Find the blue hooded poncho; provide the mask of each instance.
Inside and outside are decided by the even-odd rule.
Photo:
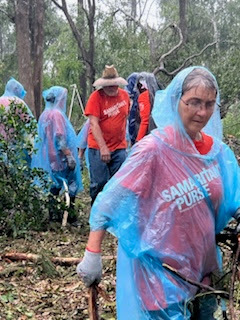
[[[205,155],[200,154],[183,127],[178,111],[179,100],[182,94],[182,86],[185,78],[196,66],[185,69],[178,74],[166,89],[157,92],[153,112],[153,118],[158,127],[134,146],[130,154],[120,169],[105,186],[103,190],[97,197],[91,210],[90,221],[91,231],[106,229],[118,238],[117,279],[117,314],[119,320],[137,320],[158,319],[171,320],[190,319],[190,313],[185,304],[197,293],[197,288],[184,281],[163,266],[167,264],[188,278],[200,282],[208,282],[210,274],[219,268],[215,237],[226,225],[240,205],[240,189],[239,168],[235,156],[228,146],[221,141],[222,130],[217,103],[214,112],[204,130],[213,136],[213,144],[211,150]],[[219,102],[219,94],[216,101]]]
[[[11,78],[6,84],[4,93],[0,98],[0,104],[4,105],[6,108],[10,103],[10,102],[15,100],[18,103],[23,103],[26,107],[28,111],[29,115],[33,117],[33,115],[31,111],[24,101],[23,100],[26,94],[26,92],[22,84],[13,78]]]
[[[49,173],[53,182],[52,188],[61,189],[63,188],[63,181],[66,181],[68,187],[70,196],[74,196],[83,189],[81,177],[80,167],[77,150],[76,138],[76,134],[72,125],[66,115],[67,89],[59,86],[54,86],[49,89],[42,92],[45,103],[45,108],[38,121],[38,135],[39,140],[36,144],[37,153],[33,156],[32,167],[38,167],[43,169]],[[63,152],[64,149],[69,149],[76,162],[76,166],[74,170],[70,170],[68,166],[66,157]]]
[[[86,165],[89,171],[90,163],[89,165],[88,148],[87,139],[90,126],[90,121],[91,120],[87,119],[81,129],[77,136],[77,147],[80,149],[85,149],[85,155]]]
[[[23,100],[26,94],[26,92],[22,84],[13,78],[11,78],[7,83],[5,87],[5,90],[3,94],[0,98],[0,105],[2,105],[8,110],[11,103],[11,102],[15,102],[17,104],[21,104],[25,106],[27,110],[27,112],[18,112],[19,117],[22,121],[26,123],[26,126],[28,126],[30,122],[29,120],[33,118],[35,122],[35,119],[30,109],[27,105]],[[27,150],[23,150],[24,152],[24,158],[23,158],[27,163],[30,168],[31,165],[31,157],[28,152]],[[27,135],[26,133],[25,137],[25,141],[28,140],[28,141],[33,144],[34,139],[32,135]],[[5,131],[3,125],[0,124],[0,134],[7,139],[8,139],[4,131]]]
[[[125,86],[125,90],[127,91],[132,102],[132,103],[128,119],[128,128],[129,138],[132,144],[134,144],[136,139],[137,134],[136,121],[136,115],[138,107],[138,100],[139,92],[136,86],[137,76],[138,78],[139,73],[135,72],[131,74],[130,74],[127,79],[128,84]]]

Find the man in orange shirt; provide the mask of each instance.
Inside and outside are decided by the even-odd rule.
[[[90,129],[88,135],[89,158],[90,168],[90,195],[93,203],[97,195],[103,188],[107,181],[114,175],[126,158],[126,150],[127,146],[126,135],[126,124],[130,106],[130,100],[127,92],[119,87],[120,85],[124,86],[128,83],[126,80],[118,76],[117,70],[113,65],[109,66],[106,65],[101,78],[97,79],[93,84],[94,87],[98,87],[99,89],[93,92],[90,96],[85,109],[85,115],[89,117],[90,121]]]

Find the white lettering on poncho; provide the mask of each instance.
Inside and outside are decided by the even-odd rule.
[[[162,191],[161,195],[166,202],[174,201],[177,205],[178,209],[183,212],[198,203],[203,199],[212,195],[209,188],[209,183],[215,179],[220,177],[219,165],[217,164],[208,169],[204,168],[199,172],[192,177],[190,177],[179,182]]]

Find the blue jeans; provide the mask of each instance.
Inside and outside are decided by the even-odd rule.
[[[127,155],[126,149],[118,149],[112,152],[111,153],[111,159],[109,163],[106,163],[101,160],[100,150],[91,148],[90,147],[88,153],[90,168],[90,195],[92,200],[91,203],[92,205],[98,193],[102,190],[104,186],[108,181],[118,170],[122,164],[125,160]]]

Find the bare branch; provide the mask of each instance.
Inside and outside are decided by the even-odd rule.
[[[199,52],[200,53],[194,54],[186,59],[182,65],[177,69],[174,71],[176,72],[175,75],[177,73],[185,66],[187,62],[196,57],[202,55],[202,54],[207,48],[216,44],[218,42],[216,41],[213,42],[208,44]]]
[[[195,286],[204,291],[208,291],[216,294],[227,299],[229,298],[229,296],[228,292],[221,290],[217,290],[214,288],[210,286],[191,279],[187,277],[177,270],[169,265],[165,263],[164,263],[161,265],[169,271],[178,276],[183,280],[192,285]]]
[[[52,1],[59,9],[63,10],[63,8],[57,1],[53,0]]]
[[[159,67],[155,68],[156,69],[152,72],[155,74],[160,73],[158,72],[162,72],[165,74],[169,76],[174,76],[181,70],[185,67],[190,65],[191,63],[191,61],[190,60],[198,56],[202,55],[202,54],[205,50],[211,46],[215,45],[218,42],[216,41],[213,42],[208,44],[198,53],[192,55],[187,58],[178,68],[171,72],[167,71],[164,67],[163,61],[161,61],[161,64]],[[162,60],[163,55],[160,59],[161,60]],[[164,56],[166,57],[166,53]],[[171,51],[170,49],[169,53]]]
[[[82,54],[84,60],[90,63],[88,59],[88,56],[86,51],[84,47],[81,35],[78,30],[68,11],[66,3],[66,0],[62,0],[62,6],[60,6],[58,2],[56,0],[52,0],[53,3],[64,12],[66,19],[67,19],[70,26],[73,34],[75,38],[76,39]]]
[[[145,26],[141,23],[140,19],[137,19],[135,18],[131,15],[125,12],[121,9],[120,8],[116,10],[115,13],[115,14],[119,11],[121,12],[127,17],[133,21],[147,33],[147,35],[149,34],[149,30],[156,31],[152,28],[147,24],[147,26]]]
[[[180,39],[177,45],[172,48],[166,53],[165,53],[160,57],[159,62],[159,67],[155,68],[156,69],[152,72],[155,74],[161,71],[165,73],[167,72],[165,68],[164,67],[164,59],[175,51],[180,47],[182,46],[183,42],[183,37],[181,29],[175,24],[169,24],[164,30],[164,31],[169,28],[172,28],[173,30],[177,30],[178,34]]]

